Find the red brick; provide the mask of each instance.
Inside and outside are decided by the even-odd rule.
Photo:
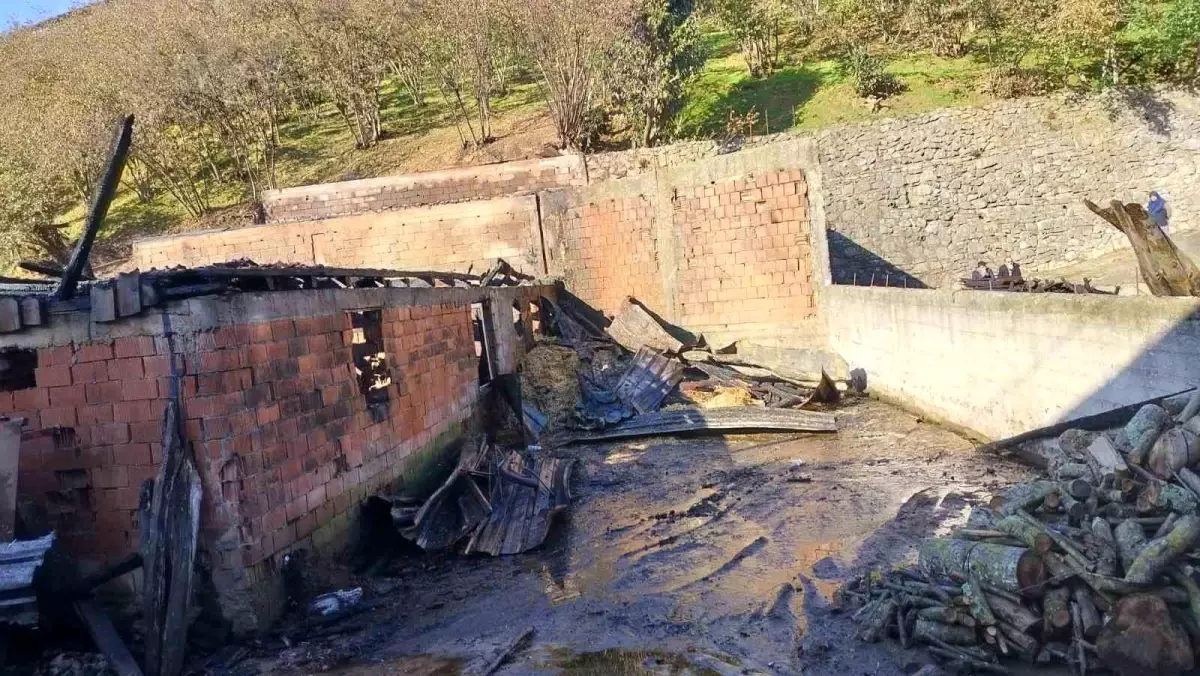
[[[270,328],[273,339],[277,341],[292,338],[296,335],[294,322],[291,320],[279,320],[270,323]]]
[[[286,507],[286,516],[289,523],[295,521],[307,512],[308,508],[305,498],[302,496],[294,499],[289,502]]]
[[[320,485],[313,488],[307,493],[306,498],[308,509],[311,511],[324,504],[326,500],[326,490],[324,485]]]
[[[167,356],[151,356],[142,358],[142,369],[145,377],[150,378],[159,378],[171,376],[171,357]]]
[[[316,528],[316,515],[310,513],[303,516],[298,519],[295,524],[296,528],[297,538],[303,538],[308,537]]]
[[[121,381],[110,381],[101,383],[91,383],[84,385],[86,394],[86,402],[91,405],[96,405],[111,404],[122,400],[122,385]]]
[[[77,413],[75,408],[49,408],[41,411],[41,426],[46,428],[55,427],[75,427],[77,424]]]
[[[71,367],[67,366],[47,366],[35,368],[35,379],[37,387],[60,387],[72,385]]]
[[[150,400],[135,401],[120,402],[113,405],[113,416],[115,422],[126,423],[148,421],[157,419],[152,412]]]
[[[13,392],[0,392],[0,414],[5,414],[10,413],[14,410],[13,401]]]
[[[258,409],[256,413],[257,415],[257,423],[260,425],[264,425],[279,420],[280,416],[280,412],[278,404],[272,404],[272,405]]]
[[[113,344],[105,343],[90,343],[78,347],[74,358],[77,363],[83,363],[95,361],[104,361],[114,359]]]
[[[270,511],[265,514],[263,518],[263,529],[269,532],[277,530],[285,525],[287,521],[286,509],[278,508]]]
[[[113,447],[113,455],[115,464],[119,465],[134,466],[151,466],[153,462],[150,445],[146,443],[126,443]]]
[[[73,350],[68,346],[40,348],[38,351],[38,362],[39,366],[60,366],[65,365],[69,366],[73,361]]]
[[[295,543],[296,539],[296,530],[294,525],[289,525],[274,532],[271,537],[272,541],[272,550],[277,553],[285,550]]]
[[[125,401],[130,401],[148,399],[155,399],[159,397],[158,383],[156,379],[141,379],[139,380],[125,380],[121,381],[121,399]]]
[[[138,443],[161,442],[162,437],[161,424],[159,421],[148,421],[144,422],[136,422],[130,423],[130,435],[132,443]]]
[[[145,377],[143,359],[138,357],[111,360],[109,364],[110,373],[118,379],[126,381]]]
[[[98,489],[119,488],[124,488],[130,486],[128,469],[124,466],[116,465],[118,466],[96,468],[91,470],[91,479],[93,487]]]
[[[71,367],[72,379],[75,384],[87,383],[104,382],[109,380],[109,364],[113,362],[99,361],[74,365],[76,366]]]
[[[91,427],[92,440],[93,444],[110,445],[128,444],[130,440],[130,432],[128,424],[119,422],[97,425]]]
[[[49,388],[49,405],[56,408],[61,407],[79,407],[85,405],[87,401],[85,393],[85,389],[83,385],[73,385],[62,387],[53,387]]]
[[[156,354],[155,343],[154,338],[150,336],[135,336],[131,337],[125,337],[116,339],[114,346],[114,350],[116,358],[128,358],[152,356]]]

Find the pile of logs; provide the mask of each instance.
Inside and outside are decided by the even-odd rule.
[[[1200,464],[1200,391],[1172,406],[1175,416],[1157,404],[1146,405],[1122,428],[1100,433],[1071,430],[1040,444],[1048,468],[1043,479],[1013,486],[984,506],[973,507],[966,524],[947,537],[924,540],[915,567],[865,574],[839,589],[839,600],[859,624],[859,637],[870,642],[893,636],[905,646],[923,643],[934,657],[962,673],[1009,673],[1005,658],[1035,664],[1067,664],[1075,675],[1107,670],[1125,676],[1179,674],[1193,669],[1200,642],[1200,592],[1196,568],[1200,563],[1200,478],[1192,467]]]

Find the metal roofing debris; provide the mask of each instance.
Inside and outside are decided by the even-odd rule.
[[[699,409],[683,409],[669,410],[639,415],[621,424],[601,430],[567,432],[560,441],[568,443],[702,431],[758,431],[819,432],[837,432],[835,418],[832,414],[786,409],[777,409],[758,407],[733,407],[703,410]]]
[[[9,623],[29,626],[36,625],[38,616],[37,612],[36,595],[32,587],[34,575],[55,540],[54,532],[43,537],[32,540],[7,542],[0,544],[0,623]]]

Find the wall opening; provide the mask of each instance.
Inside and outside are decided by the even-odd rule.
[[[24,349],[13,348],[0,351],[0,391],[15,391],[36,387],[37,349]]]
[[[369,409],[377,422],[386,417],[387,405],[390,398],[390,387],[392,380],[387,365],[383,337],[382,310],[367,310],[350,313],[353,331],[352,352],[355,369],[358,377],[360,392],[365,398]]]
[[[494,375],[490,357],[485,320],[487,309],[484,302],[471,304],[472,329],[476,355],[478,360],[478,380],[481,387],[491,381]]]

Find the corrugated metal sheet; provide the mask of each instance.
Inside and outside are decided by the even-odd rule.
[[[666,396],[678,385],[683,375],[683,366],[676,360],[670,359],[648,347],[642,347],[637,353],[629,367],[616,386],[616,396],[622,401],[627,403],[640,413],[646,413],[656,410]]]
[[[34,540],[12,542],[0,544],[0,623],[35,625],[37,621],[36,595],[32,587],[35,572],[42,563],[46,554],[52,546],[55,538],[54,532]]]

